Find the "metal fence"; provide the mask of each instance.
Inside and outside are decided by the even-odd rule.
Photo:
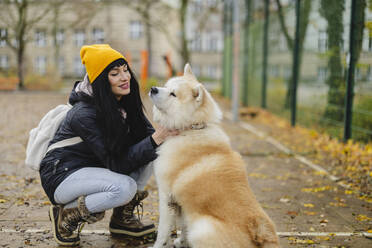
[[[240,73],[239,78],[240,100],[243,105],[263,107],[276,114],[288,118],[294,126],[297,123],[326,132],[333,136],[346,140],[351,139],[367,142],[372,140],[372,0],[268,0],[262,1],[246,0],[239,1],[240,17],[240,42],[239,63]],[[224,1],[224,42],[222,94],[227,97],[232,97],[233,65],[233,40],[235,32],[232,25],[233,15],[233,1]]]

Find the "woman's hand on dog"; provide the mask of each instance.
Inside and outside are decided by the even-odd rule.
[[[163,143],[167,137],[171,136],[175,136],[179,134],[179,131],[177,130],[172,130],[165,128],[161,126],[160,125],[152,135],[152,137],[156,144],[159,145]]]

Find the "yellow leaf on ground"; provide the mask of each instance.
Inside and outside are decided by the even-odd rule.
[[[327,236],[322,236],[318,237],[318,238],[325,241],[329,241],[331,238]]]
[[[355,218],[359,221],[371,221],[372,219],[372,218],[369,217],[365,215],[360,214]]]
[[[314,208],[314,205],[310,203],[306,203],[302,205],[305,207],[310,208]]]
[[[351,190],[345,190],[345,194],[353,194],[353,191]]]
[[[8,201],[9,200],[4,199],[0,199],[0,203],[4,203]]]
[[[306,215],[313,216],[317,214],[317,212],[305,211],[304,212]]]
[[[288,240],[289,240],[291,244],[313,244],[316,243],[312,240],[308,239],[302,239],[291,237],[289,237]]]
[[[331,189],[331,186],[322,186],[324,187],[312,188],[302,188],[301,191],[304,192],[313,192],[313,193],[326,191]]]

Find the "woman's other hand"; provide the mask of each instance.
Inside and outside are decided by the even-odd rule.
[[[171,136],[175,136],[179,134],[179,131],[177,130],[172,130],[159,126],[156,130],[152,135],[152,137],[156,144],[159,145],[164,142],[167,137]]]

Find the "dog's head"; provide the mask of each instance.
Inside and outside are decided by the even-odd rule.
[[[171,78],[165,85],[165,87],[152,87],[149,94],[154,104],[153,113],[154,121],[165,127],[173,129],[182,129],[187,128],[194,124],[201,124],[216,123],[220,121],[222,117],[222,114],[218,106],[209,93],[202,84],[198,82],[191,69],[190,65],[186,64],[184,68],[184,74],[183,76]]]

